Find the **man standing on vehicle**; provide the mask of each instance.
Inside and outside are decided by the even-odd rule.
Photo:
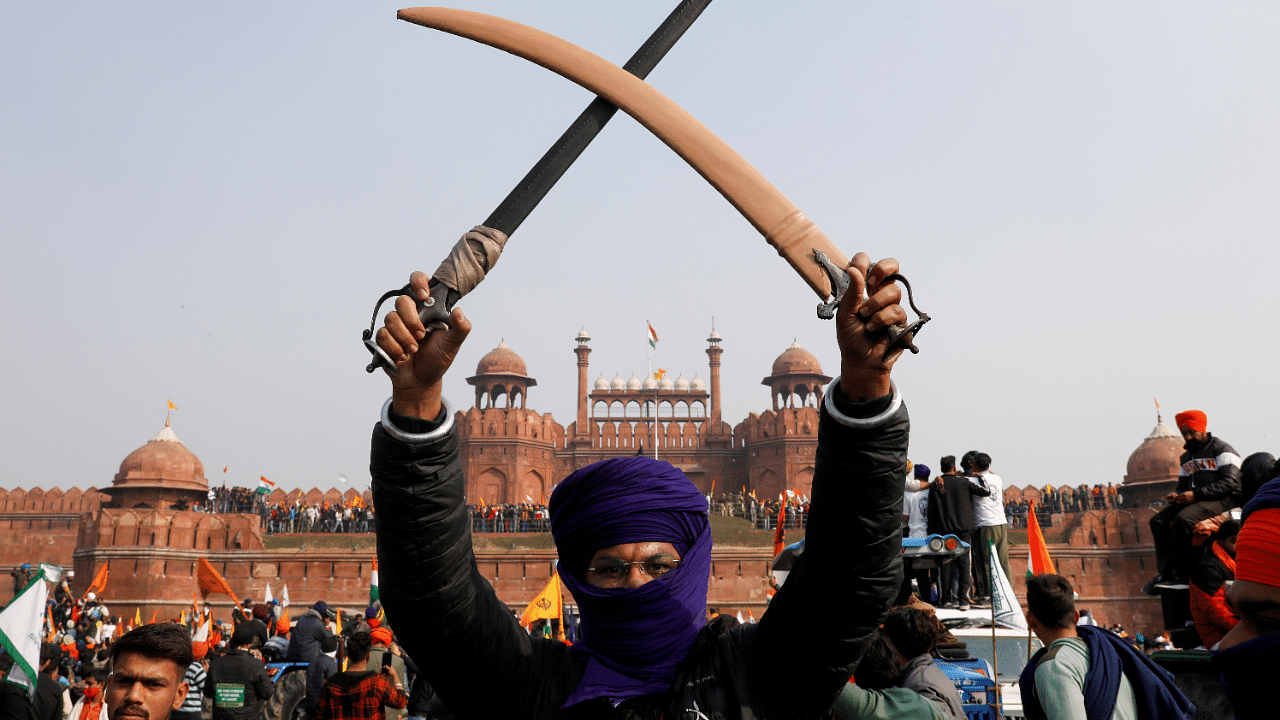
[[[974,510],[976,530],[974,536],[974,562],[975,592],[981,604],[989,606],[993,583],[990,571],[990,548],[993,544],[998,560],[1006,577],[1011,577],[1008,560],[1008,543],[1006,519],[1003,513],[1003,480],[990,471],[991,459],[988,454],[979,452],[973,455],[973,473],[969,480],[986,489],[988,493],[974,499]]]
[[[1202,555],[1202,549],[1192,545],[1192,534],[1196,524],[1231,509],[1241,498],[1241,458],[1229,444],[1207,432],[1207,416],[1200,410],[1190,410],[1176,414],[1175,420],[1185,442],[1176,492],[1168,494],[1165,499],[1168,505],[1150,519],[1150,523],[1156,551],[1157,573],[1142,589],[1143,594],[1156,595],[1156,585],[1186,585],[1191,571]]]
[[[930,486],[928,492],[928,530],[930,534],[954,534],[963,542],[972,544],[974,527],[974,496],[984,497],[990,493],[986,488],[969,482],[955,471],[955,456],[946,456],[941,459],[941,475]],[[971,547],[966,549],[949,564],[942,566],[940,587],[941,601],[945,607],[968,610],[970,601],[972,552]],[[953,581],[951,576],[953,569],[958,572],[958,582]]]

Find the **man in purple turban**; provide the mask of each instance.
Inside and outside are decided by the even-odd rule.
[[[550,499],[551,525],[559,556],[558,573],[581,610],[580,634],[574,646],[526,634],[475,566],[453,413],[441,396],[441,382],[471,327],[456,308],[447,331],[425,332],[410,296],[401,296],[376,341],[398,363],[391,396],[373,433],[371,469],[378,535],[381,600],[404,648],[458,718],[619,718],[687,720],[815,717],[826,712],[838,696],[870,713],[891,711],[881,696],[846,685],[901,582],[900,525],[908,430],[906,410],[889,374],[900,352],[887,353],[887,327],[905,322],[899,287],[887,279],[899,269],[896,260],[872,261],[860,252],[847,267],[852,284],[835,318],[842,372],[823,398],[806,548],[760,622],[731,628],[704,624],[712,545],[705,497],[684,474],[668,463],[642,457],[613,458],[584,467],[561,481]],[[426,298],[429,277],[414,272],[410,284],[417,296]]]

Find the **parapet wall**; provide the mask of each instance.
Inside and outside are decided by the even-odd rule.
[[[11,490],[0,488],[0,513],[83,513],[96,511],[107,498],[94,487],[83,491],[75,487],[65,491],[55,487],[47,491],[38,487],[27,490],[19,487]]]

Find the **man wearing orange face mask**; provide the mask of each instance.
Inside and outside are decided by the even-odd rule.
[[[84,679],[84,694],[74,705],[68,720],[108,720],[108,716],[103,689],[109,675],[109,671],[105,667],[94,669],[90,675]]]

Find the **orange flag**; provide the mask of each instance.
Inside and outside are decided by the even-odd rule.
[[[235,600],[237,596],[224,578],[214,568],[204,556],[198,559],[197,574],[197,581],[201,595],[206,598],[210,594],[216,593],[229,595]]]
[[[780,554],[785,546],[784,533],[784,527],[786,515],[786,504],[780,504],[774,541],[774,557]]]
[[[153,614],[148,624],[156,624],[158,616],[158,609],[154,611],[153,610]]]
[[[548,582],[541,592],[531,601],[522,614],[520,624],[527,630],[534,621],[545,619],[562,619],[563,605],[559,578],[557,574],[553,572]]]
[[[108,577],[108,569],[109,563],[104,562],[102,566],[97,572],[91,584],[85,592],[85,597],[89,593],[102,593],[106,588]]]
[[[1034,501],[1029,501],[1028,513],[1029,568],[1028,566],[1027,577],[1044,574],[1056,574],[1056,570],[1047,550],[1047,546],[1036,515]]]
[[[140,606],[135,609],[134,628],[142,626],[140,611]]]

